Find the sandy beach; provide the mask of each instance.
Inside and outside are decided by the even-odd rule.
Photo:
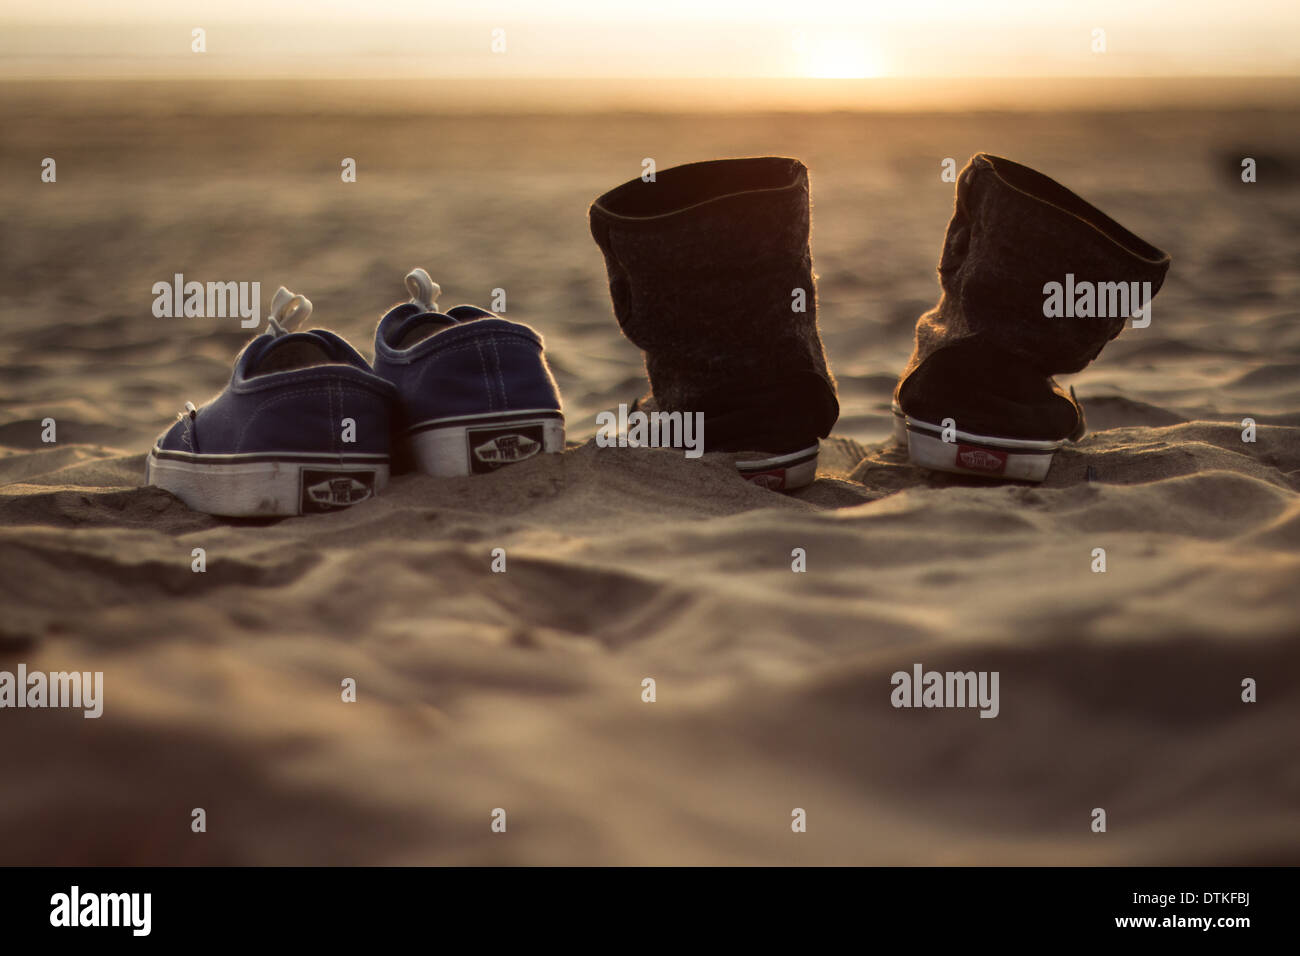
[[[4,83],[0,284],[0,669],[102,671],[104,716],[44,709],[0,710],[0,864],[1300,864],[1300,127],[1295,109],[1134,112],[800,113],[467,115],[332,108],[326,99],[248,111],[154,86],[125,98],[80,96],[75,83],[36,102]],[[223,387],[248,332],[233,318],[155,318],[151,286],[162,279],[260,281],[265,304],[281,283],[313,299],[313,321],[372,355],[375,324],[415,265],[442,283],[444,306],[508,293],[507,315],[541,330],[564,399],[570,449],[469,479],[398,475],[384,495],[343,512],[271,522],[209,518],[143,481],[145,452],[188,400],[200,405]],[[595,447],[596,415],[646,391],[640,353],[620,335],[585,212],[596,195],[656,165],[752,154],[797,156],[811,168],[819,321],[843,408],[813,486],[787,496],[743,483],[726,456]],[[1073,384],[1092,429],[1037,486],[944,476],[915,469],[890,438],[890,395],[911,349],[914,320],[937,298],[936,263],[953,196],[940,164],[983,150],[1024,162],[1066,184],[1174,259],[1148,328],[1126,330]],[[891,707],[891,673],[924,668],[1000,673],[1000,713]],[[1241,183],[1240,158],[1257,158],[1259,182]],[[40,183],[41,158],[57,159],[57,183]],[[340,182],[342,158],[356,158],[357,182]],[[791,573],[792,550],[805,549],[807,573]],[[191,832],[192,809],[206,810],[207,832]],[[791,832],[793,809],[806,810],[807,833]],[[340,700],[343,679],[356,680],[356,703]],[[1106,809],[1107,832],[1092,832],[1093,809]],[[1258,702],[1242,702],[1244,679],[1257,681]],[[42,442],[44,419],[57,422],[57,442]]]

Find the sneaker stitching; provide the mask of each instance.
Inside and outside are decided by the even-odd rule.
[[[487,363],[480,342],[474,342],[475,348],[478,354],[485,392],[488,398],[489,410],[496,410],[492,385],[487,372]]]
[[[503,409],[509,409],[509,401],[500,357],[496,340],[492,338],[491,342],[494,358],[497,377],[500,387]]]

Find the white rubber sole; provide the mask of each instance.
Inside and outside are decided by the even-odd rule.
[[[162,450],[155,446],[146,460],[146,483],[168,490],[193,510],[224,517],[279,517],[339,510],[372,498],[387,486],[390,470],[388,455],[317,455],[286,453],[231,455],[196,455]]]
[[[742,478],[767,489],[775,491],[791,491],[811,484],[816,477],[819,448],[819,443],[796,452],[776,456],[736,461],[736,467]]]
[[[543,454],[561,453],[565,446],[564,420],[559,410],[536,409],[472,416],[462,416],[426,421],[408,429],[408,439],[415,462],[421,471],[440,477],[458,477],[492,472],[502,467]]]
[[[907,447],[911,462],[926,469],[998,479],[1040,482],[1046,478],[1056,451],[1065,444],[1065,440],[1041,441],[1002,438],[952,430],[951,441],[945,441],[943,427],[906,416],[898,406],[894,404],[894,438]]]

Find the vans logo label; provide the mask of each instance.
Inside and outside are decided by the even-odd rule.
[[[330,511],[348,507],[373,497],[375,493],[375,471],[335,471],[304,468],[301,472],[301,512],[308,513]]]
[[[989,474],[1002,474],[1005,470],[1007,459],[1006,453],[965,445],[959,445],[957,451],[957,461],[960,466],[969,470]]]
[[[467,429],[467,440],[472,473],[486,473],[507,465],[531,458],[542,451],[544,442],[543,424],[536,424],[475,428]]]
[[[786,469],[782,468],[750,474],[741,474],[744,479],[755,485],[773,491],[783,491],[786,486]]]

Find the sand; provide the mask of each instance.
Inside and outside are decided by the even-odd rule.
[[[0,164],[7,182],[0,274],[0,669],[103,671],[104,716],[92,721],[71,710],[0,710],[0,864],[1244,864],[1300,862],[1300,201],[1296,112],[463,116],[331,112],[327,102],[242,114],[237,103],[175,110],[162,92],[87,107],[76,96],[34,107],[6,86]],[[184,404],[218,392],[247,333],[232,319],[155,319],[151,284],[172,277],[285,284],[316,302],[314,318],[369,353],[374,324],[413,265],[429,268],[449,305],[508,290],[508,315],[539,327],[565,398],[571,449],[471,480],[399,475],[384,496],[341,513],[266,522],[213,519],[142,483],[144,451]],[[812,168],[820,321],[844,410],[813,487],[787,497],[742,483],[724,456],[594,447],[595,416],[643,389],[640,354],[619,336],[584,211],[595,195],[656,163],[769,153],[800,156]],[[889,440],[889,398],[918,314],[936,297],[935,262],[952,200],[939,163],[984,149],[1042,168],[1174,256],[1149,329],[1125,331],[1074,384],[1094,430],[1059,457],[1040,488],[919,472]],[[892,708],[890,674],[925,669],[998,671],[1001,711]],[[1235,178],[1240,156],[1257,156],[1264,181],[1247,186]],[[342,157],[358,159],[358,183],[339,183]],[[58,183],[38,182],[43,156],[57,158]],[[40,442],[43,418],[57,420],[57,444]],[[1258,681],[1258,702],[1242,702],[1242,679]],[[206,810],[207,832],[191,832],[192,809]],[[191,571],[192,549],[206,550],[207,572]],[[805,549],[807,573],[791,572],[793,549]],[[1107,832],[1092,832],[1093,808],[1106,809]],[[1258,423],[1255,443],[1241,441],[1244,417]],[[494,548],[506,550],[506,573],[490,570]],[[357,702],[341,701],[343,679],[356,680]],[[807,832],[791,832],[793,809],[806,811]]]

